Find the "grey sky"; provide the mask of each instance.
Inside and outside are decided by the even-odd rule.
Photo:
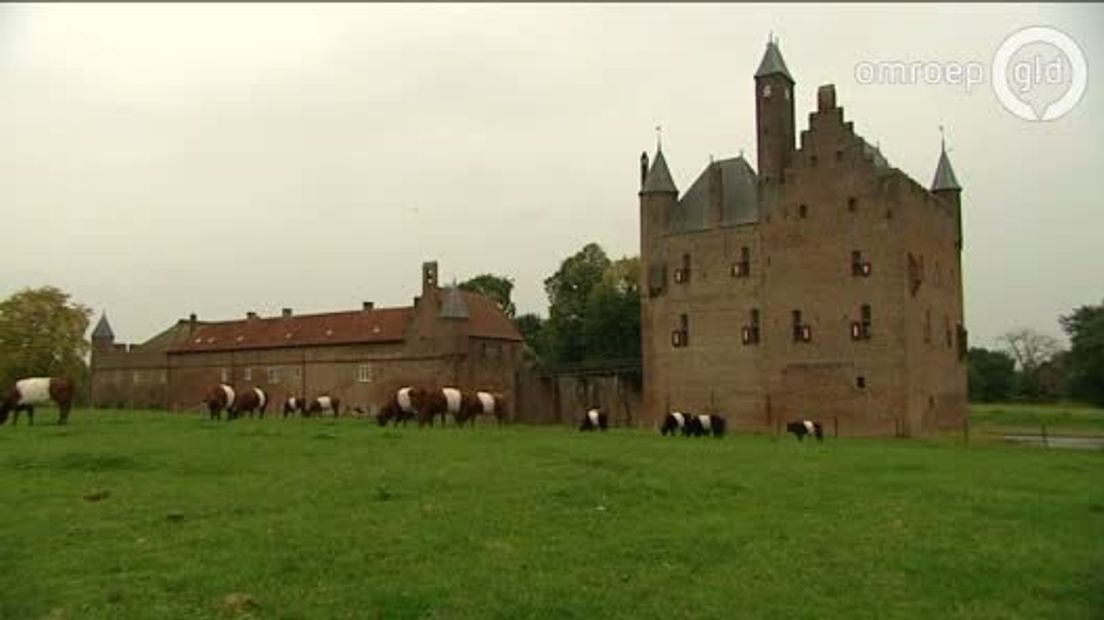
[[[0,5],[0,205],[4,241],[0,297],[27,286],[57,285],[110,318],[121,341],[142,341],[192,310],[207,319],[242,318],[248,309],[270,315],[289,305],[299,312],[407,304],[417,291],[421,260],[438,259],[445,280],[491,271],[515,278],[518,311],[547,311],[542,280],[584,243],[597,240],[613,257],[638,253],[638,153],[654,149],[654,125],[663,123],[665,152],[679,188],[687,187],[711,156],[755,155],[752,75],[773,30],[797,84],[798,130],[806,127],[818,84],[832,82],[856,131],[881,147],[890,162],[928,186],[938,158],[940,124],[946,125],[953,164],[964,189],[966,308],[974,343],[990,344],[1004,330],[1027,325],[1058,336],[1057,314],[1104,298],[1104,257],[1099,249],[1104,158],[1104,10],[1101,6],[959,5],[854,6],[648,5],[467,6],[449,5],[42,5]],[[1089,87],[1077,109],[1053,123],[1027,123],[1002,109],[987,81],[968,93],[959,85],[859,85],[854,68],[863,61],[979,61],[987,66],[1005,36],[1030,25],[1052,25],[1076,39],[1088,60]]]

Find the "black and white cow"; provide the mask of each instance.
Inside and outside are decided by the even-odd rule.
[[[290,396],[284,401],[283,412],[283,417],[286,418],[290,415],[292,416],[296,413],[303,413],[305,403],[303,399],[294,396]]]
[[[800,420],[789,422],[786,427],[787,432],[792,433],[797,437],[799,441],[802,441],[806,435],[814,435],[818,441],[823,441],[823,432],[821,422],[810,420]]]
[[[598,409],[589,409],[582,418],[579,431],[593,431],[597,430],[606,431],[608,426],[608,415]]]
[[[322,395],[306,403],[303,413],[303,417],[310,417],[316,414],[320,417],[324,416],[326,412],[331,412],[335,418],[340,416],[340,400],[327,395]]]
[[[208,390],[202,402],[208,407],[209,414],[209,418],[213,420],[217,419],[221,419],[221,412],[225,409],[227,412],[227,420],[231,419],[231,414],[235,401],[236,394],[234,389],[229,385],[221,383]]]
[[[667,414],[664,418],[660,428],[661,434],[665,436],[669,434],[673,436],[680,433],[685,436],[689,436],[688,415],[681,412],[672,412]]]
[[[699,415],[688,415],[687,419],[686,434],[697,437],[711,435],[716,438],[722,437],[725,433],[727,423],[725,417],[715,414],[703,414]]]
[[[256,412],[259,417],[263,420],[268,402],[268,395],[263,389],[256,387],[252,387],[241,391],[233,403],[228,409],[228,419],[235,419],[247,412],[251,419]]]

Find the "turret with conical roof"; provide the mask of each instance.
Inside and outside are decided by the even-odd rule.
[[[931,187],[931,193],[954,209],[958,229],[956,246],[961,250],[963,244],[961,202],[961,193],[962,189],[957,179],[947,153],[944,142],[941,142],[941,153]]]
[[[652,261],[652,257],[658,255],[658,243],[662,235],[667,232],[669,219],[674,211],[678,197],[678,190],[669,171],[661,145],[657,142],[657,151],[650,168],[644,176],[640,193],[641,273],[640,289],[644,295],[656,287],[662,285],[666,278],[665,267],[662,263]],[[647,159],[645,152],[641,159],[642,164]]]
[[[641,194],[662,193],[673,193],[677,195],[678,191],[673,181],[661,148],[657,148],[657,153],[650,169],[644,179]]]
[[[794,81],[783,59],[776,39],[771,38],[767,44],[765,53],[755,74],[757,147],[759,180],[763,183],[776,183],[783,180],[785,168],[791,163],[795,142]]]
[[[92,344],[94,349],[110,349],[114,343],[115,336],[106,316],[106,312],[103,312],[91,335]]]

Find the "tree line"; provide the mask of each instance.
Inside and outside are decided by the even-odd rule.
[[[1060,316],[1059,323],[1070,340],[1069,350],[1063,349],[1057,339],[1034,330],[1023,328],[1012,330],[1000,336],[996,349],[977,347],[969,349],[969,395],[972,402],[996,402],[1018,400],[1033,402],[1051,402],[1063,399],[1075,400],[1104,406],[1104,302],[1098,305],[1087,305],[1076,308],[1069,314]]]

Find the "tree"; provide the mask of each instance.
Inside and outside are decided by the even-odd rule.
[[[1015,360],[1009,355],[1002,351],[992,351],[984,348],[977,347],[968,349],[969,382],[969,397],[972,402],[996,402],[1009,400],[1013,394],[1016,383]]]
[[[1049,360],[1061,349],[1059,341],[1054,337],[1026,328],[1019,328],[1007,332],[998,338],[998,342],[1003,345],[1005,351],[1011,355],[1015,360],[1019,369],[1028,374],[1033,373],[1040,365]]]
[[[635,257],[611,261],[599,245],[592,243],[562,262],[559,270],[544,282],[550,303],[549,318],[541,333],[547,360],[556,363],[567,363],[640,357],[640,340],[639,259]]]
[[[513,319],[515,325],[524,339],[526,344],[531,352],[539,359],[543,359],[544,349],[544,329],[546,321],[538,315],[533,313],[527,313],[518,316]]]
[[[517,309],[511,300],[511,295],[514,284],[510,278],[488,274],[481,274],[458,285],[461,290],[480,293],[494,300],[507,317],[514,318]]]
[[[1060,317],[1059,322],[1071,340],[1071,348],[1065,360],[1068,373],[1068,383],[1071,395],[1075,398],[1087,401],[1104,407],[1104,303],[1094,306],[1085,305],[1077,308],[1069,315]]]
[[[1057,338],[1026,328],[1020,328],[1005,333],[998,340],[1009,355],[1015,359],[1018,370],[1018,383],[1017,396],[1033,401],[1048,400],[1056,400],[1059,395],[1052,387],[1054,376],[1062,370],[1051,363],[1061,351],[1061,346]]]
[[[0,303],[0,385],[8,385],[19,378],[29,376],[67,376],[79,382],[89,374],[85,360],[91,346],[84,336],[88,329],[91,310],[83,305],[70,302],[69,295],[54,287],[43,287],[36,289],[23,289]]]
[[[546,339],[548,361],[563,363],[582,361],[586,355],[586,342],[583,324],[591,291],[601,284],[604,273],[611,263],[604,251],[598,244],[590,243],[583,247],[579,252],[563,261],[558,271],[545,280],[545,287],[549,300],[549,317],[546,327]]]

